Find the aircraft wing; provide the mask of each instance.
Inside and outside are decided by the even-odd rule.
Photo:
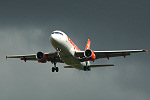
[[[127,56],[132,54],[131,53],[145,52],[149,52],[148,51],[143,49],[141,50],[121,50],[107,51],[94,51],[95,55],[96,55],[96,59],[103,58],[107,58],[108,60],[111,56],[112,57],[125,56],[123,57]],[[75,54],[76,57],[80,57],[81,59],[78,60],[82,61],[86,61],[86,57],[85,59],[84,54],[85,51],[77,51]]]
[[[18,58],[25,61],[26,63],[27,59],[29,61],[38,61],[37,57],[36,59],[36,54],[30,54],[28,55],[16,55],[10,56],[6,56],[6,60],[8,58]],[[47,61],[51,61],[52,58],[57,56],[57,53],[55,52],[53,53],[45,53],[45,54],[47,57]],[[56,59],[56,63],[57,62],[63,63],[62,59],[61,61],[59,57],[57,57]]]

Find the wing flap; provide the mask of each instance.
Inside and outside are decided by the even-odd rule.
[[[64,68],[73,68],[75,67],[69,66],[64,66]]]
[[[23,60],[27,60],[36,61],[38,60],[35,58],[31,58],[23,57],[19,59]]]

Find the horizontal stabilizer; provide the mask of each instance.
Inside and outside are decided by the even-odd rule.
[[[73,68],[75,67],[69,66],[64,66],[64,68]]]
[[[103,67],[114,66],[113,64],[106,64],[104,65],[90,65],[91,68],[99,67]]]
[[[90,65],[91,68],[102,67],[115,66],[112,64],[107,64],[103,65]],[[64,68],[73,68],[75,67],[69,66],[64,66]]]

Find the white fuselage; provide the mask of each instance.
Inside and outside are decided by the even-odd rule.
[[[86,66],[86,62],[80,62],[76,56],[75,57],[75,52],[80,50],[71,40],[64,32],[60,31],[54,31],[51,35],[50,37],[50,41],[53,47],[57,50],[58,47],[61,51],[60,52],[60,57],[62,61],[66,64],[78,69],[83,70],[83,67]],[[87,65],[90,66],[90,62],[88,60]]]

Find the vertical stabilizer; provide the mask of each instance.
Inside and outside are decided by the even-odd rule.
[[[85,49],[85,50],[90,49],[90,46],[91,42],[89,38]]]

